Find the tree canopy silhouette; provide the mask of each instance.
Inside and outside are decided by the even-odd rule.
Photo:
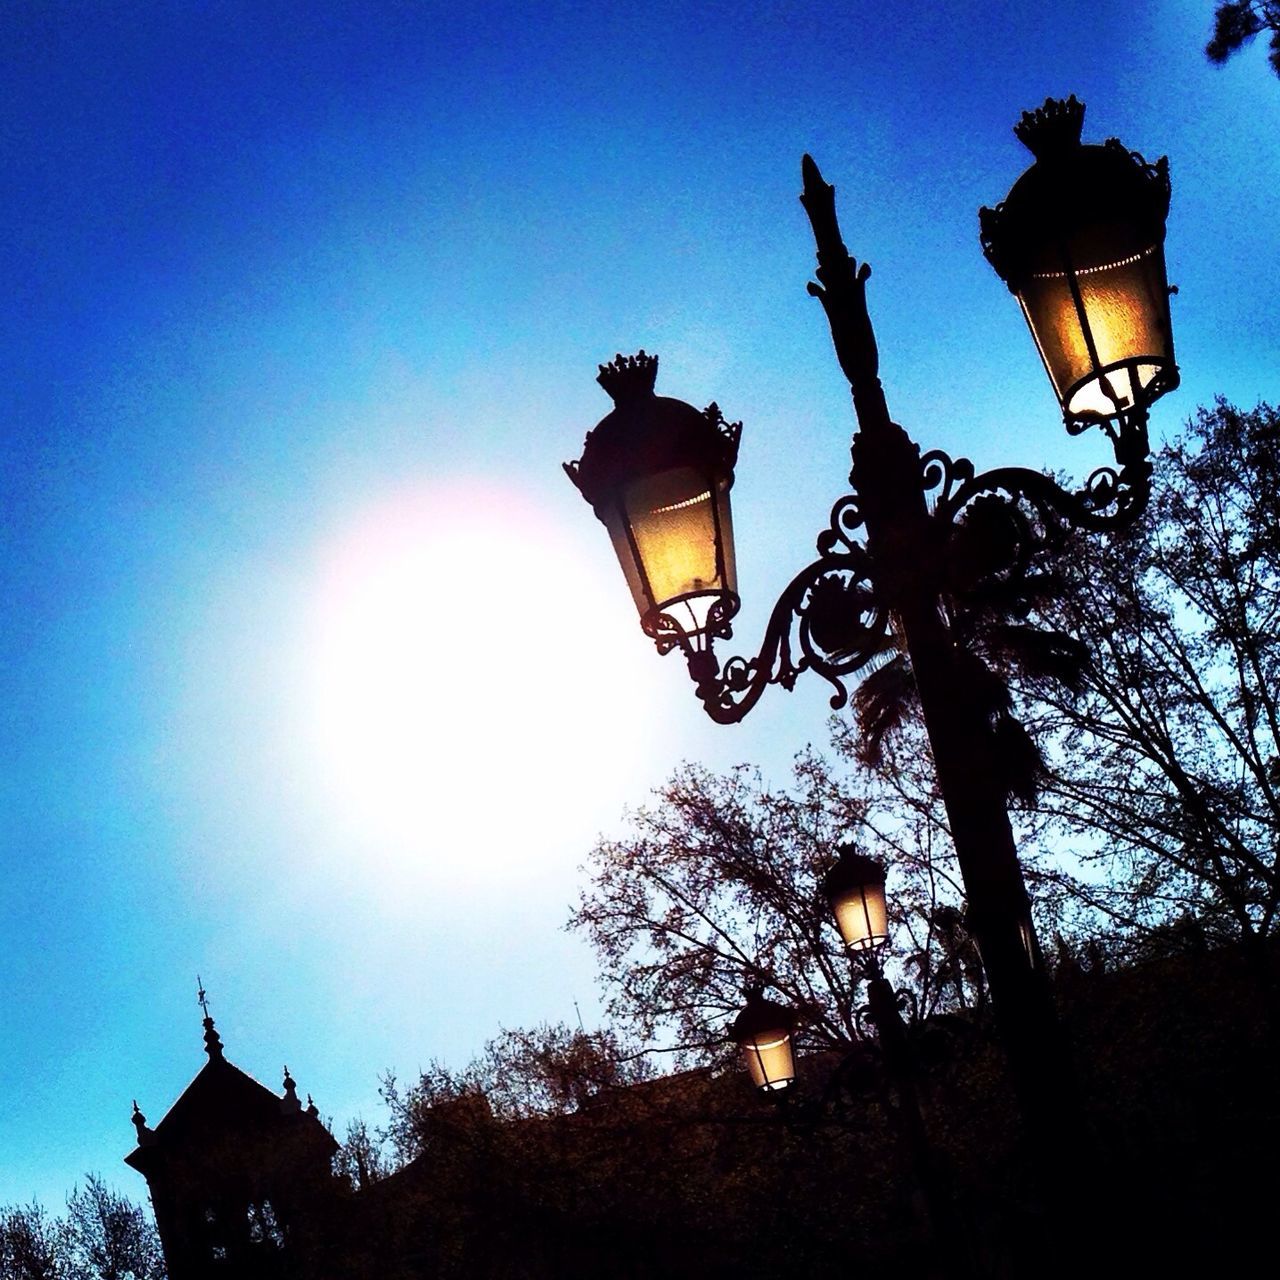
[[[38,1205],[0,1207],[0,1280],[164,1280],[166,1273],[158,1237],[149,1217],[139,1206],[107,1187],[101,1178],[87,1174],[84,1189],[77,1188],[67,1197],[65,1217],[55,1217]]]
[[[1191,422],[1186,436],[1158,451],[1152,505],[1135,528],[1109,540],[1075,539],[1060,560],[1067,587],[1052,604],[1053,623],[1081,637],[1089,656],[1078,697],[1037,689],[1031,722],[1050,763],[1037,806],[1044,840],[1074,852],[1091,872],[1093,900],[1133,935],[1193,918],[1211,939],[1253,942],[1276,932],[1280,898],[1280,414],[1267,404],[1245,413],[1221,401]]]
[[[1223,64],[1261,33],[1268,30],[1271,34],[1268,58],[1274,72],[1280,77],[1280,4],[1275,0],[1220,0],[1215,9],[1213,33],[1204,50],[1210,61],[1218,65]]]
[[[919,730],[910,728],[885,744],[878,770],[851,769],[808,750],[797,757],[789,786],[770,786],[748,765],[718,776],[700,766],[685,764],[629,820],[628,831],[595,847],[588,868],[591,881],[572,913],[569,926],[585,935],[599,955],[612,1018],[645,1043],[661,1042],[681,1065],[727,1061],[734,1054],[724,1035],[749,982],[760,981],[801,1013],[800,1045],[813,1049],[844,1049],[859,1040],[860,994],[819,886],[841,844],[854,842],[889,865],[891,922],[897,936],[900,977],[912,986],[921,1015],[985,1004],[985,991],[973,947],[963,927],[962,890]],[[851,739],[837,737],[837,752],[851,752]]]

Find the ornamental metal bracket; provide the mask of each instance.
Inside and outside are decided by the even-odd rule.
[[[892,646],[889,612],[877,595],[869,554],[855,536],[862,522],[855,495],[847,495],[834,504],[829,527],[816,539],[819,558],[797,574],[783,591],[772,612],[760,651],[754,658],[731,657],[721,666],[715,657],[711,636],[702,650],[682,643],[697,695],[711,718],[719,723],[736,723],[745,717],[771,683],[791,690],[802,672],[812,670],[832,684],[831,708],[839,709],[849,701],[845,678]]]
[[[1095,531],[1116,531],[1132,525],[1144,511],[1150,498],[1152,467],[1149,458],[1146,409],[1131,410],[1116,423],[1100,423],[1111,441],[1117,465],[1096,468],[1078,490],[1067,490],[1048,474],[1021,467],[996,468],[977,475],[969,459],[953,459],[942,450],[932,450],[921,457],[922,486],[926,494],[933,496],[933,517],[946,525],[955,525],[978,498],[1003,496],[1017,532],[1021,552],[1029,552],[1036,540],[1028,509],[1047,533],[1065,527]]]

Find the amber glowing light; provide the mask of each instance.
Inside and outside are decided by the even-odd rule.
[[[701,412],[685,402],[654,394],[658,358],[641,352],[600,367],[599,380],[616,406],[588,435],[580,461],[566,465],[567,472],[606,527],[645,631],[664,644],[699,645],[708,633],[725,636],[738,605],[730,496],[741,424],[727,424],[714,404]]]
[[[1159,396],[1177,385],[1163,245],[1170,195],[1167,161],[1150,165],[1112,139],[1104,145],[1086,145],[1079,141],[1085,108],[1072,97],[1024,114],[1014,133],[1036,154],[1036,163],[1020,178],[1001,205],[980,212],[985,254],[1018,299],[1069,426],[1074,429],[1144,411]]]
[[[837,861],[824,878],[822,887],[846,948],[855,951],[873,950],[885,944],[888,937],[887,904],[885,890],[885,873],[883,864],[860,853],[852,846],[844,846]]]
[[[779,1092],[789,1087],[795,1079],[793,1036],[796,1019],[793,1012],[780,1004],[766,999],[759,988],[754,988],[748,992],[746,1005],[737,1016],[728,1035],[740,1047],[752,1084],[765,1092]]]

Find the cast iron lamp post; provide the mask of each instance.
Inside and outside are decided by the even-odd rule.
[[[970,461],[920,449],[888,415],[865,290],[869,267],[855,263],[842,242],[831,188],[809,156],[804,157],[802,201],[815,234],[818,282],[808,285],[826,311],[838,360],[851,388],[857,422],[852,444],[851,492],[837,501],[817,544],[818,558],[793,578],[774,607],[758,656],[719,661],[714,650],[738,609],[729,499],[740,431],[714,404],[704,410],[653,394],[658,360],[642,352],[600,368],[599,380],[616,405],[587,437],[581,460],[565,469],[608,529],[645,629],[662,653],[681,649],[705,710],[721,724],[740,721],[772,683],[789,688],[809,669],[831,682],[835,709],[847,703],[846,679],[882,652],[900,649],[910,662],[966,892],[968,926],[978,945],[1033,1151],[1058,1168],[1073,1087],[1011,829],[991,716],[965,672],[972,659],[957,644],[947,624],[947,602],[963,582],[1017,578],[1056,529],[1122,529],[1142,512],[1151,490],[1147,418],[1150,403],[1177,384],[1162,248],[1171,187],[1165,159],[1152,166],[1114,140],[1099,146],[1080,143],[1084,107],[1071,97],[1023,115],[1014,132],[1037,156],[1002,204],[979,215],[984,253],[1018,299],[1072,435],[1097,424],[1111,442],[1116,465],[1098,468],[1076,492],[1029,468],[999,468],[979,475]]]
[[[898,1101],[892,1115],[923,1199],[916,1204],[923,1248],[930,1276],[970,1276],[975,1271],[965,1232],[957,1216],[942,1168],[928,1139],[917,1084],[917,1053],[901,1011],[906,1003],[915,1004],[909,992],[895,990],[884,971],[879,955],[888,943],[885,865],[846,845],[820,885],[845,946],[855,980],[867,983],[867,1004],[856,1014],[860,1031],[865,1017],[873,1025],[882,1063]],[[792,1038],[799,1020],[794,1011],[764,997],[761,985],[749,988],[746,1003],[729,1030],[729,1039],[739,1046],[753,1084],[773,1101],[787,1104],[796,1073]],[[847,1070],[858,1058],[851,1054],[836,1068],[816,1109],[818,1117],[832,1108],[845,1089]]]

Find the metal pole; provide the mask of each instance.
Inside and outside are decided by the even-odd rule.
[[[976,1274],[967,1236],[956,1210],[936,1154],[927,1136],[917,1085],[915,1056],[899,1007],[898,995],[884,974],[874,954],[859,962],[854,960],[855,972],[860,964],[868,985],[868,1011],[875,1026],[885,1065],[898,1100],[897,1117],[900,1133],[922,1192],[933,1274],[944,1276],[968,1277]]]
[[[1072,1181],[1072,1151],[1080,1136],[1073,1074],[1034,929],[988,723],[960,669],[959,656],[940,610],[946,530],[931,518],[925,501],[918,447],[890,417],[878,373],[878,353],[865,299],[866,263],[859,270],[842,243],[834,208],[834,192],[806,155],[802,200],[816,236],[819,284],[809,286],[827,313],[837,357],[851,386],[858,426],[853,439],[851,480],[863,520],[878,593],[893,614],[912,668],[968,902],[968,923],[982,955],[1001,1037],[1013,1076],[1030,1151],[1046,1196],[1059,1203]]]

